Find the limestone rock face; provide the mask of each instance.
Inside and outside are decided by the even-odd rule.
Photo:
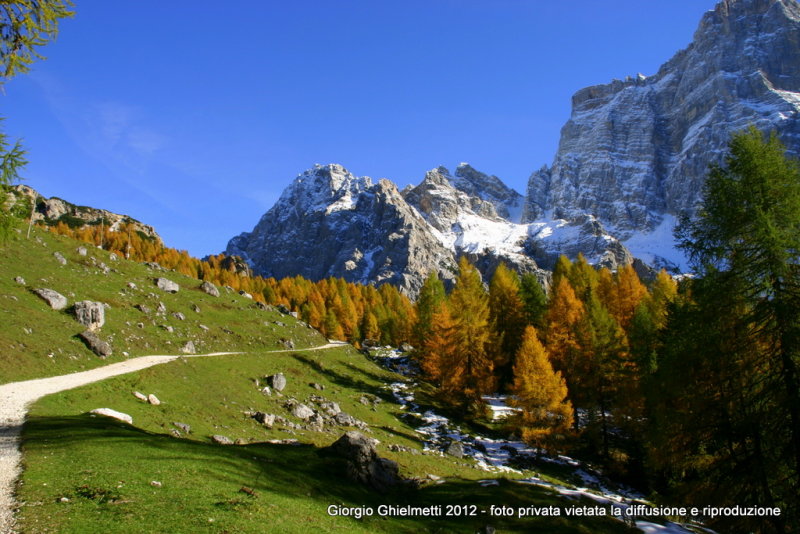
[[[33,223],[41,222],[48,224],[55,224],[59,222],[64,222],[73,226],[98,226],[102,219],[110,231],[117,231],[127,224],[131,224],[134,231],[159,243],[163,242],[154,228],[128,216],[115,213],[106,210],[76,205],[56,197],[46,198],[30,187],[25,185],[15,185],[10,188],[16,202],[23,202],[30,213],[31,203],[36,198],[36,205],[33,216]]]
[[[105,307],[103,303],[90,301],[77,301],[74,306],[74,312],[77,321],[91,330],[95,330],[101,328],[105,322]]]
[[[300,175],[283,193],[277,203],[261,219],[252,232],[240,234],[229,242],[226,253],[244,258],[257,273],[278,278],[299,275],[315,280],[333,276],[356,282],[393,283],[409,294],[416,294],[430,269],[438,270],[443,277],[451,278],[455,264],[452,254],[442,246],[418,212],[407,204],[393,183],[383,179],[374,184],[369,177],[356,177],[339,165],[332,164],[313,168]]]
[[[33,292],[48,304],[53,310],[60,310],[66,307],[68,301],[66,297],[55,291],[47,288],[41,288],[39,289],[34,289]]]
[[[572,115],[562,130],[558,151],[552,165],[534,172],[530,178],[523,216],[523,223],[547,216],[571,220],[587,215],[594,216],[618,238],[632,246],[634,254],[643,255],[646,243],[635,236],[651,233],[684,212],[693,213],[699,200],[709,164],[721,162],[732,134],[753,125],[764,132],[774,130],[795,155],[800,151],[800,38],[800,4],[793,0],[724,0],[703,17],[690,45],[664,64],[654,76],[639,75],[579,90],[572,98]],[[656,235],[661,241],[670,240],[669,227]]]

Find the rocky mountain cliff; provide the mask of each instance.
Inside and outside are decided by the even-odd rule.
[[[257,273],[278,277],[299,274],[313,279],[334,276],[365,283],[393,282],[413,297],[430,270],[438,271],[445,280],[453,279],[457,257],[467,255],[488,278],[501,260],[522,272],[536,272],[543,280],[561,253],[573,258],[581,253],[592,263],[613,267],[637,257],[656,267],[685,268],[683,255],[674,248],[672,230],[678,215],[695,210],[709,165],[723,159],[731,134],[752,125],[764,131],[774,130],[795,154],[800,150],[800,7],[796,0],[724,0],[704,16],[691,44],[663,65],[653,77],[639,76],[579,90],[573,97],[573,112],[564,128],[553,164],[533,173],[524,198],[497,178],[461,163],[452,174],[442,166],[428,172],[421,183],[400,192],[390,181],[355,177],[339,165],[318,166],[300,175],[253,230],[231,240],[226,252],[243,256]]]
[[[720,163],[732,133],[752,125],[763,131],[775,131],[795,154],[800,146],[800,13],[800,5],[794,0],[724,0],[703,17],[692,43],[662,66],[654,76],[646,77],[642,75],[582,89],[572,97],[572,116],[563,128],[558,151],[551,166],[540,169],[530,177],[522,219],[529,222],[547,216],[572,220],[591,214],[630,247],[634,255],[653,261],[659,252],[674,253],[665,241],[677,215],[695,210],[710,163]]]
[[[102,223],[106,225],[110,231],[116,231],[124,224],[132,224],[134,230],[138,232],[144,237],[157,240],[162,243],[161,237],[157,233],[154,228],[128,216],[115,213],[101,209],[77,205],[56,197],[47,198],[41,195],[31,187],[23,185],[17,185],[10,188],[11,197],[13,201],[23,203],[26,210],[30,210],[32,200],[37,201],[33,216],[34,223],[43,223],[49,225],[54,225],[62,222],[73,228],[78,228],[86,226],[98,226]]]
[[[522,272],[532,272],[545,279],[545,268],[551,267],[565,246],[572,255],[582,252],[593,261],[613,265],[630,260],[626,250],[591,217],[575,223],[552,221],[521,224],[508,220],[521,211],[522,197],[495,177],[485,175],[463,163],[453,176],[444,166],[429,171],[419,185],[399,192],[393,183],[384,179],[374,183],[369,177],[357,177],[338,164],[313,167],[297,177],[251,232],[243,233],[229,241],[225,254],[243,257],[256,273],[279,278],[298,274],[314,280],[332,276],[363,283],[393,283],[411,296],[415,296],[429,272],[436,271],[446,283],[454,278],[458,256],[467,255],[488,278],[501,260]]]

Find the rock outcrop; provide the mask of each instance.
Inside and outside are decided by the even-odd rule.
[[[46,198],[30,187],[25,185],[15,185],[10,188],[16,202],[23,202],[29,212],[31,208],[31,202],[36,198],[36,205],[33,216],[33,222],[54,225],[62,222],[74,228],[100,225],[102,221],[110,231],[118,231],[123,225],[130,224],[133,230],[146,238],[155,240],[159,243],[163,242],[154,228],[128,216],[115,213],[106,210],[76,205],[56,197]]]
[[[721,162],[732,134],[753,125],[765,132],[774,130],[795,155],[800,148],[800,47],[797,40],[800,29],[800,5],[794,0],[724,0],[702,18],[692,43],[664,64],[654,76],[639,75],[579,90],[572,98],[572,116],[562,129],[560,143],[553,164],[532,174],[528,186],[523,221],[533,221],[546,216],[571,220],[591,215],[633,249],[633,253],[651,262],[671,237],[670,231],[676,216],[695,211],[710,164]],[[648,240],[638,236],[656,231],[662,224],[668,226]]]
[[[386,492],[401,481],[397,464],[390,460],[378,456],[375,447],[378,442],[356,431],[349,431],[342,436],[328,448],[331,452],[345,459],[348,476],[354,480],[364,484],[380,492]]]

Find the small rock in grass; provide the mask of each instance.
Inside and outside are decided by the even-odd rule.
[[[58,252],[54,252],[53,256],[54,256],[58,263],[62,265],[66,265],[67,264],[67,260],[66,259],[62,254]]]
[[[201,324],[199,324],[198,327],[203,330],[206,331],[210,330],[208,329],[210,328],[205,325]]]
[[[128,282],[127,285],[128,288],[131,289],[137,289],[137,285],[133,282]]]
[[[188,354],[195,354],[196,352],[196,348],[193,341],[189,340],[179,349],[181,353]]]
[[[201,313],[201,311],[199,307],[193,303],[192,308],[195,313]]]
[[[212,435],[211,438],[212,442],[213,442],[220,445],[233,445],[234,442],[229,438],[223,435]]]
[[[176,319],[181,320],[185,320],[185,316],[183,313],[179,312],[176,312],[172,314]]]
[[[142,401],[146,402],[148,401],[148,397],[138,391],[134,391],[133,394],[136,398]]]
[[[241,290],[240,289],[239,294],[244,297],[252,300],[253,299],[252,295],[248,293],[243,290]]]
[[[125,422],[129,424],[134,424],[131,416],[127,414],[108,408],[99,408],[90,411],[91,414],[100,415],[107,417],[116,419]]]
[[[218,288],[213,284],[209,282],[205,281],[200,285],[200,290],[210,295],[215,297],[219,297],[220,295]]]
[[[318,383],[312,383],[308,384],[314,389],[321,391],[324,390],[324,386]]]
[[[172,326],[168,325],[161,325],[163,329],[167,331],[168,333],[172,333],[174,332],[174,328]]]
[[[67,298],[53,290],[45,288],[40,288],[33,291],[34,293],[48,303],[53,310],[60,310],[65,308],[67,304]]]
[[[462,458],[464,455],[464,449],[462,443],[458,441],[452,441],[447,448],[445,452],[449,455],[458,458]]]
[[[179,422],[173,422],[172,424],[182,431],[188,434],[191,433],[191,426],[187,424]]]
[[[166,292],[173,293],[177,293],[181,287],[178,284],[168,279],[161,277],[155,279],[155,282],[158,288]]]
[[[102,303],[85,300],[74,303],[74,313],[77,321],[91,330],[95,330],[101,328],[105,322],[105,307]]]
[[[89,349],[102,358],[104,358],[112,355],[113,351],[111,345],[99,338],[99,336],[94,332],[90,330],[86,330],[77,336],[85,343]]]
[[[160,488],[162,487],[162,483],[159,481],[155,481],[155,480],[150,482],[150,485],[154,487]]]
[[[25,285],[26,282],[25,282],[24,278],[20,277],[21,276],[16,276],[14,279],[14,280],[17,284],[24,285]]]
[[[147,397],[147,401],[152,405],[156,405],[156,406],[161,404],[160,400],[153,394],[149,394]]]
[[[81,256],[87,256],[88,251],[87,250],[85,247],[81,246],[76,249],[76,252]]]
[[[278,373],[269,377],[269,381],[273,389],[279,392],[283,391],[287,385],[287,381],[283,373]]]
[[[167,310],[166,307],[163,302],[159,302],[158,306],[157,307],[157,313],[161,314],[165,314]]]
[[[303,420],[307,420],[314,416],[314,411],[310,408],[304,404],[298,403],[292,407],[292,414],[296,417]]]

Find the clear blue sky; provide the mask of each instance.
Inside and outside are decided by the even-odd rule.
[[[401,186],[421,181],[426,170],[441,164],[453,169],[461,160],[500,178],[523,194],[529,173],[552,161],[562,124],[569,118],[571,96],[578,89],[640,72],[650,76],[678,50],[688,45],[704,11],[714,8],[714,0],[619,1],[482,0],[327,1],[77,0],[76,17],[62,23],[59,39],[42,50],[49,59],[35,63],[33,72],[11,80],[0,97],[0,115],[6,116],[5,131],[13,138],[22,137],[30,155],[24,181],[45,195],[128,214],[155,226],[167,244],[201,256],[223,250],[229,238],[252,227],[297,174],[317,163],[339,162],[356,174],[390,178]]]

